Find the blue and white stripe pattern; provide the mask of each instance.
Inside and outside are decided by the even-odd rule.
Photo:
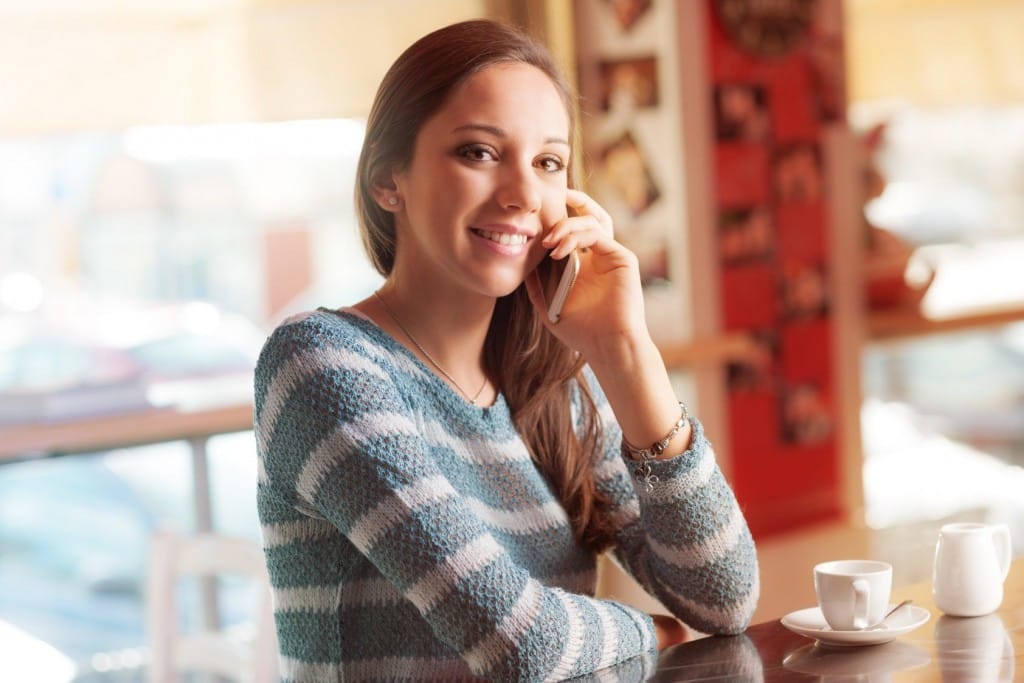
[[[439,680],[557,680],[587,675],[607,667],[656,659],[656,640],[651,617],[629,606],[594,598],[596,557],[576,544],[567,516],[532,463],[501,395],[493,406],[484,409],[467,403],[407,350],[371,322],[351,313],[319,310],[287,320],[268,338],[255,374],[256,438],[260,462],[258,500],[266,557],[272,583],[284,681]],[[620,452],[621,436],[598,385],[590,378],[605,429],[605,447],[595,468],[598,485],[613,497],[619,529],[615,558],[676,615],[703,633],[736,633],[746,628],[758,596],[758,575],[753,543],[744,520],[696,420],[692,448],[681,456],[652,465],[659,480],[650,493],[635,485]]]

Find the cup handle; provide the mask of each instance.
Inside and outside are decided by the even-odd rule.
[[[869,626],[868,619],[870,586],[869,582],[864,579],[857,579],[852,584],[855,599],[853,615],[854,613],[853,625],[855,629],[862,630]]]
[[[995,547],[997,560],[1001,574],[1001,580],[1004,581],[1007,577],[1011,562],[1011,540],[1008,526],[1004,524],[1000,524],[993,527],[993,540]]]

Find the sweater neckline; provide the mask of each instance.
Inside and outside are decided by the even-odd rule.
[[[363,323],[391,350],[402,354],[407,358],[411,359],[413,363],[429,377],[434,385],[442,387],[448,404],[460,407],[467,412],[478,414],[483,417],[488,417],[496,411],[506,410],[506,401],[503,391],[499,388],[494,402],[487,406],[473,404],[441,377],[415,354],[367,315],[352,307],[345,307],[334,309],[319,307],[320,311],[331,313],[340,317],[348,317]]]

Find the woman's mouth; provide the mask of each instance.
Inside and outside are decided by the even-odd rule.
[[[495,243],[507,246],[520,246],[525,245],[529,238],[524,234],[513,234],[502,232],[498,232],[479,229],[471,229],[475,234]]]

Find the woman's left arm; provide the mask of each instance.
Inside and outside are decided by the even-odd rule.
[[[569,200],[578,215],[559,221],[544,238],[553,258],[564,258],[573,249],[581,249],[582,269],[558,324],[548,326],[559,339],[582,353],[605,395],[625,443],[636,449],[646,449],[672,435],[650,464],[650,476],[641,483],[630,475],[636,464],[624,455],[626,467],[618,466],[618,474],[632,479],[628,485],[605,489],[616,495],[621,533],[617,555],[640,582],[680,618],[698,629],[710,633],[733,633],[743,630],[751,618],[759,590],[756,555],[749,531],[733,494],[714,461],[714,455],[697,421],[685,419],[678,430],[681,410],[661,355],[647,331],[638,262],[635,255],[613,239],[611,221],[604,209],[582,192],[570,190]],[[538,282],[532,277],[526,284],[535,305],[543,312],[544,302]]]
[[[620,454],[620,438],[606,401],[601,416],[606,429],[604,458],[595,471],[596,487],[611,499],[610,515],[616,527],[615,558],[633,577],[676,616],[700,632],[729,635],[743,631],[750,622],[759,594],[758,562],[753,541],[733,493],[716,464],[713,449],[705,437],[700,422],[694,418],[691,447],[682,454],[652,463],[650,483],[637,479],[634,463]],[[600,411],[602,398],[596,397]]]

